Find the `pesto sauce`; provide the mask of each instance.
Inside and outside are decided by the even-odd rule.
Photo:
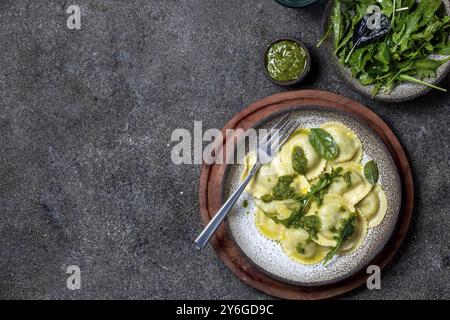
[[[242,205],[245,209],[246,208],[248,207],[248,201],[247,200],[243,200]]]
[[[305,249],[303,243],[299,243],[296,247],[297,252],[303,255],[305,254]]]
[[[317,238],[317,233],[318,233],[321,226],[321,223],[319,217],[314,215],[310,215],[312,216],[303,216],[300,223],[301,227],[302,228],[309,233],[310,236],[315,239]]]
[[[297,146],[293,149],[292,153],[291,158],[293,168],[296,172],[300,174],[304,174],[306,172],[307,166],[307,159],[304,151],[301,147]]]
[[[263,195],[261,198],[261,199],[264,203],[268,203],[272,202],[273,198],[271,195]]]
[[[273,187],[272,191],[274,200],[285,200],[290,199],[295,197],[295,190],[294,188],[290,186],[293,182],[294,180],[293,176],[287,175],[286,176],[282,176],[278,178],[277,184]]]
[[[296,80],[304,71],[306,67],[306,51],[295,42],[290,40],[282,40],[271,45],[266,55],[266,68],[270,76],[275,80],[284,82]]]

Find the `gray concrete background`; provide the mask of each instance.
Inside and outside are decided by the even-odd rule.
[[[193,250],[192,241],[201,229],[197,202],[199,166],[175,166],[170,161],[170,135],[175,128],[192,129],[194,120],[203,121],[205,128],[220,128],[236,113],[255,100],[283,90],[267,82],[260,68],[260,55],[264,43],[281,35],[297,36],[310,47],[314,58],[314,71],[302,88],[317,88],[345,95],[370,107],[390,125],[408,152],[415,177],[417,200],[412,227],[399,255],[383,274],[381,291],[371,291],[361,288],[343,297],[351,299],[450,299],[449,142],[449,94],[434,92],[413,102],[391,105],[374,102],[351,91],[328,67],[322,50],[314,48],[320,36],[320,21],[325,1],[301,10],[285,8],[271,0],[167,0],[115,1],[111,0],[35,1],[1,0],[0,5],[0,217],[0,298],[77,299],[100,298],[144,298],[148,299],[197,298],[228,299],[265,299],[269,297],[240,282],[224,265],[210,248],[200,253]],[[67,30],[65,8],[71,4],[80,4],[82,12],[82,31]],[[82,271],[82,290],[66,290],[66,266],[79,265]],[[442,85],[450,89],[449,78]]]

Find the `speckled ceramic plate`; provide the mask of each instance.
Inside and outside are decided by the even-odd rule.
[[[350,86],[356,91],[364,95],[364,96],[372,98],[372,91],[374,86],[363,86],[357,80],[353,78],[350,69],[343,67],[334,53],[333,37],[329,37],[329,38],[324,45],[327,55],[327,61],[329,61],[336,73]],[[390,94],[379,93],[374,99],[385,102],[399,102],[411,100],[423,95],[432,90],[429,87],[417,84],[409,83],[399,84]],[[450,60],[439,68],[436,73],[436,78],[429,82],[435,85],[437,85],[445,79],[450,70]],[[335,0],[330,0],[328,3],[324,13],[322,34],[324,34],[329,24],[329,20]],[[450,15],[450,0],[442,0],[447,15]],[[449,56],[435,56],[434,54],[431,58],[439,60],[444,59]]]
[[[291,117],[296,117],[300,127],[317,127],[328,121],[337,121],[341,122],[353,130],[361,140],[364,150],[363,162],[373,158],[379,166],[380,174],[380,183],[386,192],[388,203],[388,211],[382,223],[374,229],[370,229],[361,247],[354,254],[347,256],[337,256],[326,266],[319,264],[311,266],[302,265],[290,259],[283,251],[279,243],[269,240],[261,235],[255,225],[255,209],[250,195],[244,194],[240,200],[247,199],[250,204],[249,208],[244,208],[239,202],[232,210],[228,218],[228,223],[231,236],[244,255],[255,265],[271,276],[287,282],[304,286],[315,286],[335,283],[352,275],[367,265],[384,247],[390,238],[396,225],[401,205],[402,190],[401,181],[395,164],[386,147],[379,137],[364,124],[349,115],[337,110],[313,106],[289,111]],[[223,185],[223,199],[227,199],[239,183],[243,165],[227,165]],[[285,115],[286,111],[268,117],[257,125],[255,129],[268,128],[281,117]],[[249,146],[250,151],[255,146]]]

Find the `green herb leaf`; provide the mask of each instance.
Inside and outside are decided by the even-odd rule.
[[[326,265],[334,256],[342,245],[354,232],[355,227],[356,223],[356,213],[353,213],[348,219],[343,222],[339,231],[339,235],[336,239],[336,244],[326,256],[324,260],[323,265]]]
[[[337,48],[343,35],[343,24],[341,10],[341,2],[338,0],[335,3],[333,10],[333,13],[331,17],[331,22],[333,26],[334,36],[335,45],[335,49]]]
[[[307,166],[307,159],[305,155],[304,150],[300,147],[296,146],[298,147],[295,147],[292,153],[291,157],[293,168],[296,172],[300,174],[304,174],[306,172]]]
[[[374,185],[378,182],[379,176],[378,168],[375,162],[376,161],[370,160],[372,161],[367,162],[364,167],[364,174],[366,179],[370,184]]]
[[[311,198],[315,200],[319,206],[322,204],[323,198],[332,182],[336,179],[341,176],[342,169],[343,168],[339,167],[337,168],[332,170],[330,173],[326,172],[322,174],[319,178],[318,182],[312,186],[311,186],[310,190],[306,196]]]
[[[309,141],[312,146],[317,153],[324,159],[329,160],[333,160],[337,158],[339,150],[337,144],[329,133],[324,130],[319,128],[315,128],[310,130],[309,137]]]
[[[288,228],[300,228],[301,224],[301,220],[304,215],[305,215],[306,211],[309,206],[310,200],[308,199],[301,199],[303,200],[299,200],[299,202],[300,206],[292,212],[290,216],[286,219],[280,219],[276,217],[271,216],[267,216],[269,217],[275,222],[283,225]]]
[[[343,176],[344,179],[347,185],[347,187],[351,188],[350,187],[352,186],[351,173],[349,170],[348,172],[346,172]]]

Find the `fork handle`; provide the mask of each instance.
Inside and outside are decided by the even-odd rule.
[[[223,205],[200,234],[195,240],[195,244],[199,250],[204,248],[221,223],[225,218],[240,196],[250,181],[254,176],[261,166],[260,164],[255,164],[248,175],[240,184],[230,197]]]

